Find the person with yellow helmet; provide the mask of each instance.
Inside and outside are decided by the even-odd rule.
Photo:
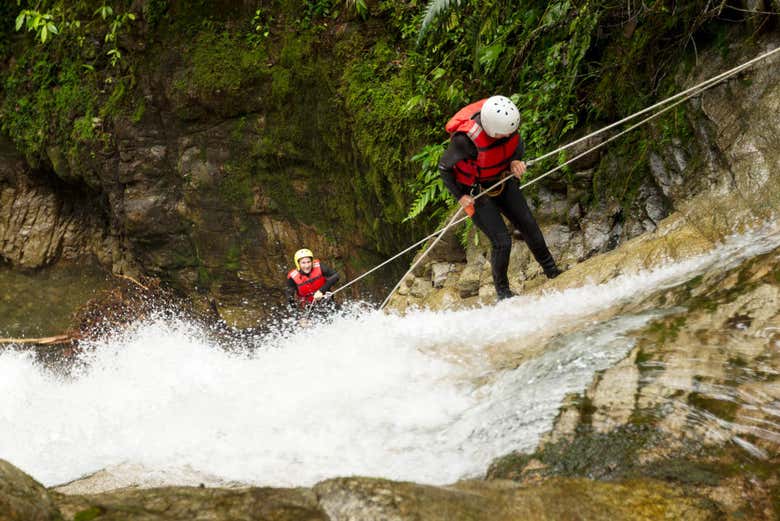
[[[291,309],[300,311],[316,303],[320,303],[329,300],[329,290],[340,280],[337,272],[315,258],[311,250],[306,248],[302,248],[295,252],[294,257],[295,269],[288,271],[286,293]]]

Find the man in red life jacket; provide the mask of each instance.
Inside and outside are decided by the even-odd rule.
[[[329,291],[339,280],[339,274],[315,258],[311,250],[303,248],[294,253],[294,260],[296,268],[290,271],[287,276],[287,285],[286,292],[291,309],[300,311],[310,306],[327,301],[332,302],[329,298]]]
[[[530,250],[548,278],[555,278],[561,273],[547,246],[544,238],[519,187],[519,181],[527,167],[522,160],[524,145],[518,133],[520,118],[519,110],[511,100],[503,96],[493,96],[468,105],[447,122],[446,129],[451,136],[449,146],[440,159],[438,169],[445,185],[466,211],[471,214],[474,224],[488,236],[492,244],[491,263],[493,280],[499,300],[514,296],[510,289],[507,275],[512,239],[501,214],[505,215],[523,237]],[[502,176],[510,174],[514,176],[490,194],[481,197],[475,201],[474,197],[483,189],[495,184]]]

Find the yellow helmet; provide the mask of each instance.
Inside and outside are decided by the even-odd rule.
[[[315,257],[310,249],[302,248],[295,252],[294,257],[294,261],[296,268],[300,270],[300,265],[299,263],[300,259],[308,257],[313,259]]]

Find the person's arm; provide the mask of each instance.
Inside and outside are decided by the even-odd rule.
[[[287,277],[287,284],[285,288],[288,304],[291,310],[297,311],[299,309],[297,291],[297,287],[295,283],[292,278]]]
[[[510,172],[519,180],[523,181],[526,170],[526,163],[522,160],[525,150],[525,146],[522,138],[518,135],[518,144],[510,162]]]
[[[438,167],[440,175],[448,191],[458,200],[464,195],[459,185],[455,180],[454,166],[460,161],[466,159],[476,157],[476,147],[466,135],[461,133],[457,133],[452,137],[448,147],[443,154],[439,162]]]
[[[321,293],[325,293],[331,289],[340,279],[339,275],[336,271],[324,264],[320,262],[320,268],[324,277],[326,278],[326,282],[320,289]]]

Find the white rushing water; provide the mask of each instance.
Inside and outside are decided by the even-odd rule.
[[[514,449],[533,450],[541,434],[549,430],[564,396],[588,386],[594,373],[623,359],[634,344],[628,333],[658,316],[652,312],[597,322],[591,317],[607,308],[680,283],[713,266],[729,266],[778,246],[780,235],[761,233],[732,238],[714,252],[650,272],[621,276],[608,283],[514,299],[475,310],[443,312],[417,311],[402,317],[369,311],[357,312],[236,354],[209,343],[196,327],[176,321],[149,321],[89,349],[84,368],[64,378],[37,364],[30,355],[12,351],[0,352],[0,455],[50,487],[102,469],[128,474],[115,483],[148,485],[237,482],[273,486],[310,485],[329,476],[362,475],[440,484],[483,473],[491,460]],[[491,366],[487,348],[508,342],[521,351],[540,347],[523,344],[541,332],[553,334],[575,320],[581,325],[555,337],[540,355],[532,356],[516,368],[485,376]]]

